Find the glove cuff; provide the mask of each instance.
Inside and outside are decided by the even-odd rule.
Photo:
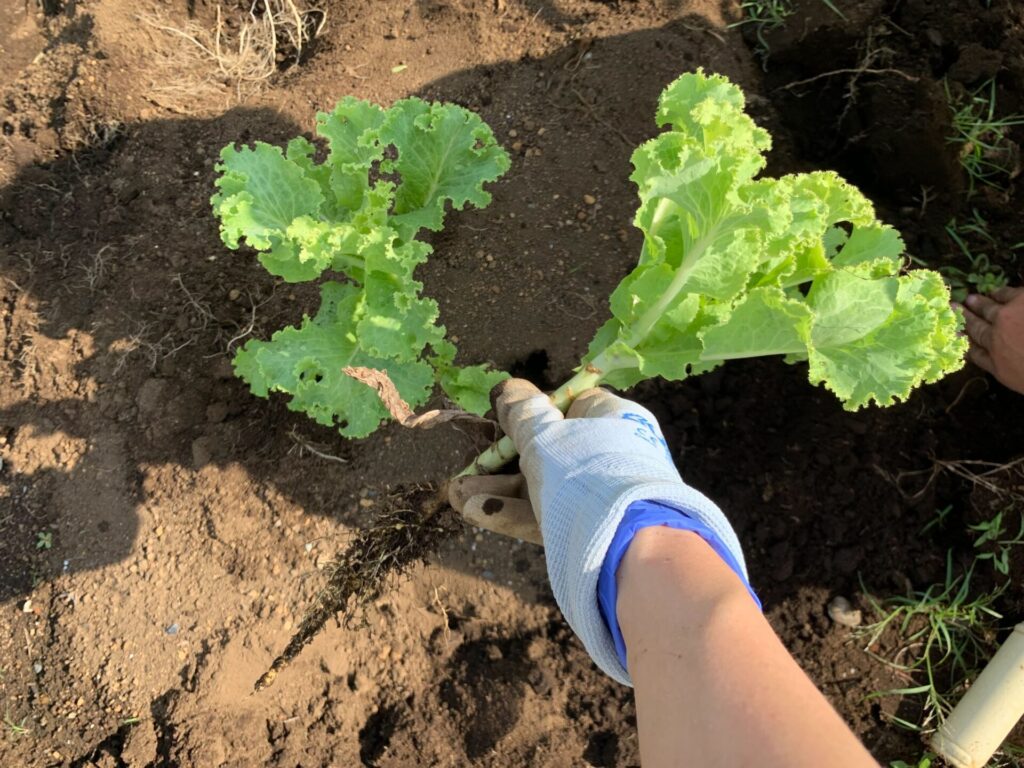
[[[720,509],[704,495],[684,483],[674,471],[652,476],[649,462],[635,462],[615,456],[596,459],[572,474],[582,477],[603,476],[611,480],[596,494],[592,481],[585,486],[568,476],[542,518],[542,530],[546,552],[564,553],[556,560],[548,559],[548,571],[555,599],[567,620],[599,667],[612,678],[625,685],[631,685],[630,677],[618,659],[613,638],[600,612],[597,589],[601,569],[611,542],[627,508],[635,501],[648,500],[675,507],[711,530],[734,557],[746,582],[747,570],[737,537]]]

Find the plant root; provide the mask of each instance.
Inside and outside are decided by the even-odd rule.
[[[1010,480],[1016,476],[1024,478],[1024,456],[1005,463],[971,460],[948,460],[932,459],[932,466],[921,470],[901,471],[894,477],[875,467],[892,481],[903,498],[910,503],[915,503],[920,500],[943,472],[949,472],[969,482],[974,486],[983,488],[998,498],[1006,498],[1017,503],[1024,503],[1024,494],[1016,489],[1016,485],[1003,486],[999,480],[999,476],[1004,475]],[[908,491],[905,486],[908,479],[921,477],[926,476],[924,483],[919,490],[912,492]]]
[[[328,582],[316,597],[287,646],[255,684],[254,689],[256,693],[271,686],[279,673],[289,665],[320,631],[333,616],[340,615],[341,626],[349,626],[360,609],[376,600],[393,580],[435,551],[440,543],[459,532],[461,527],[444,494],[429,485],[398,490],[380,501],[383,510],[377,514],[371,526],[359,533],[328,567]]]
[[[239,101],[280,70],[302,62],[304,53],[322,31],[326,22],[326,9],[297,5],[295,0],[264,0],[252,3],[248,13],[229,26],[219,3],[216,8],[216,22],[212,30],[191,19],[182,26],[174,25],[155,12],[144,12],[137,15],[138,20],[168,39],[154,43],[154,50],[159,52],[158,68],[166,71],[166,77],[156,79],[150,86],[156,97],[149,97],[154,104],[184,114],[191,114],[190,105],[197,90],[217,92],[216,83],[234,84]],[[193,73],[196,60],[212,67],[200,81]]]

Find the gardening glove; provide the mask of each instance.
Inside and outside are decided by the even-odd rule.
[[[529,519],[538,521],[552,589],[560,609],[598,666],[618,682],[630,685],[624,646],[615,616],[615,571],[635,532],[648,525],[668,525],[698,532],[748,584],[746,568],[736,535],[716,504],[681,481],[655,417],[643,407],[600,389],[588,390],[577,397],[565,417],[542,392],[527,381],[514,379],[501,382],[491,394],[498,420],[519,451],[522,476],[458,477],[449,488],[450,503],[472,524],[533,541],[538,541]]]

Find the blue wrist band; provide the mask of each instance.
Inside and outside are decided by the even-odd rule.
[[[619,565],[636,533],[644,528],[652,526],[666,526],[674,529],[694,532],[707,542],[711,547],[740,578],[760,610],[762,604],[745,577],[739,564],[713,531],[687,515],[685,511],[657,502],[644,500],[635,502],[628,507],[607,551],[598,579],[597,595],[600,611],[612,636],[618,658],[623,668],[627,669],[626,649],[616,614],[617,590],[616,576]]]

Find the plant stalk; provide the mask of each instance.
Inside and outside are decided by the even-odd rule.
[[[564,413],[579,394],[588,389],[598,386],[607,372],[606,368],[600,364],[606,359],[602,352],[589,364],[580,369],[567,381],[549,396],[551,403]],[[473,460],[458,476],[493,474],[499,470],[518,455],[512,439],[506,435],[494,443]]]

